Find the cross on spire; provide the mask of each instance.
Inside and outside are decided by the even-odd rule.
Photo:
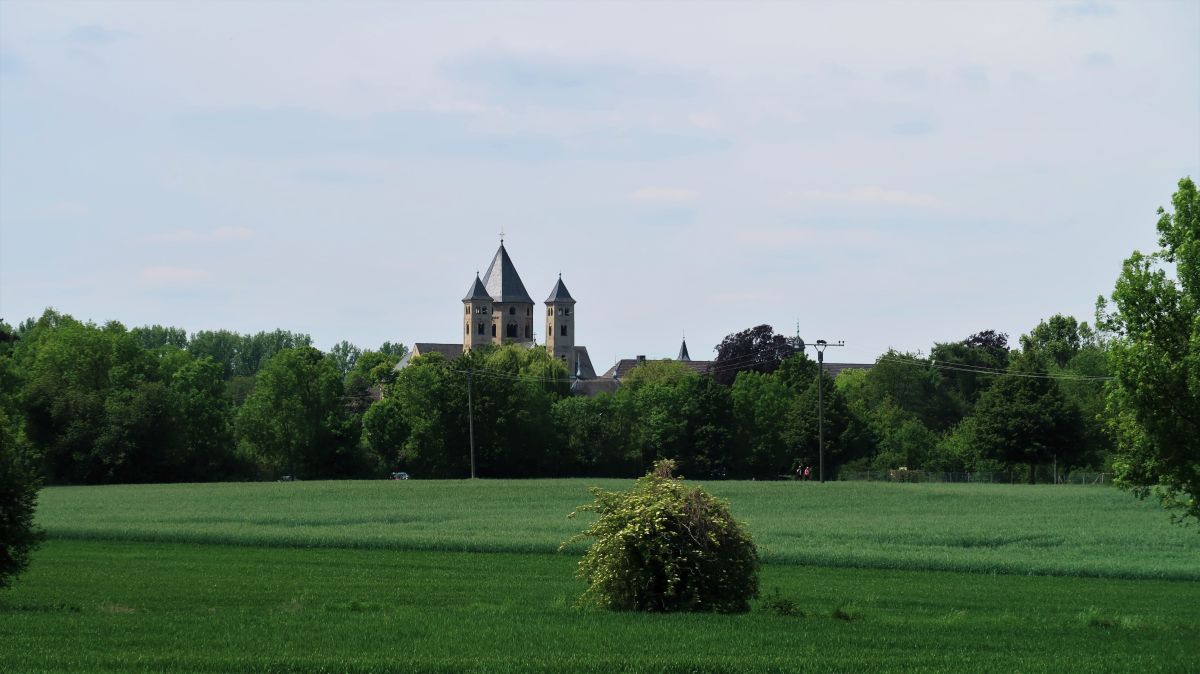
[[[503,228],[503,226],[499,234],[500,240],[500,244],[503,245],[505,236],[505,232]]]

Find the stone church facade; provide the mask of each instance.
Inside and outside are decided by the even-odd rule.
[[[399,367],[407,366],[409,358],[436,351],[451,359],[474,348],[487,345],[517,344],[528,347],[534,346],[542,314],[528,293],[502,241],[485,273],[481,276],[477,275],[462,302],[462,344],[416,342]],[[573,378],[582,380],[595,379],[596,375],[586,348],[575,343],[575,301],[567,289],[560,275],[545,302],[544,346],[552,356],[562,361]]]

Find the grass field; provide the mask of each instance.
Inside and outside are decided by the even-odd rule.
[[[46,489],[38,518],[51,536],[16,587],[0,595],[0,672],[101,671],[121,672],[666,671],[1190,672],[1200,663],[1200,535],[1171,525],[1162,511],[1108,488],[994,485],[714,483],[709,487],[729,500],[764,548],[763,589],[793,600],[804,616],[782,616],[759,605],[748,615],[630,615],[577,609],[573,603],[583,586],[571,576],[578,554],[553,552],[558,543],[583,525],[565,518],[595,481],[344,483],[136,486]]]
[[[1107,487],[943,484],[747,482],[713,482],[707,487],[730,501],[735,514],[748,525],[766,562],[828,566],[1110,577],[1200,580],[1200,535],[1174,525],[1154,502],[1138,502],[1127,494]],[[411,481],[146,485],[44,489],[39,522],[56,538],[449,551],[551,553],[583,525],[566,517],[571,510],[590,499],[589,485],[626,489],[631,481],[561,480],[455,482]]]

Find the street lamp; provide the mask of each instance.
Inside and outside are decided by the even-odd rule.
[[[822,339],[815,341],[815,347],[817,350],[819,368],[817,381],[818,393],[818,415],[819,437],[819,481],[824,484],[823,435],[823,355],[826,348],[831,346],[836,347],[840,347],[844,346],[844,341],[839,341],[832,344]]]

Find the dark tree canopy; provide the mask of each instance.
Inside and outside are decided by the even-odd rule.
[[[790,337],[774,333],[772,326],[764,324],[726,336],[716,347],[717,355],[713,368],[713,378],[724,385],[732,385],[736,378],[738,372],[749,371],[764,373],[774,372],[783,361],[804,348],[804,342],[798,337]]]
[[[16,340],[15,334],[8,325],[0,320],[0,590],[11,585],[13,579],[27,567],[30,555],[43,537],[42,532],[34,527],[33,520],[40,481],[28,460],[28,450],[21,429],[21,412],[18,398],[20,374],[14,362],[12,345]]]

